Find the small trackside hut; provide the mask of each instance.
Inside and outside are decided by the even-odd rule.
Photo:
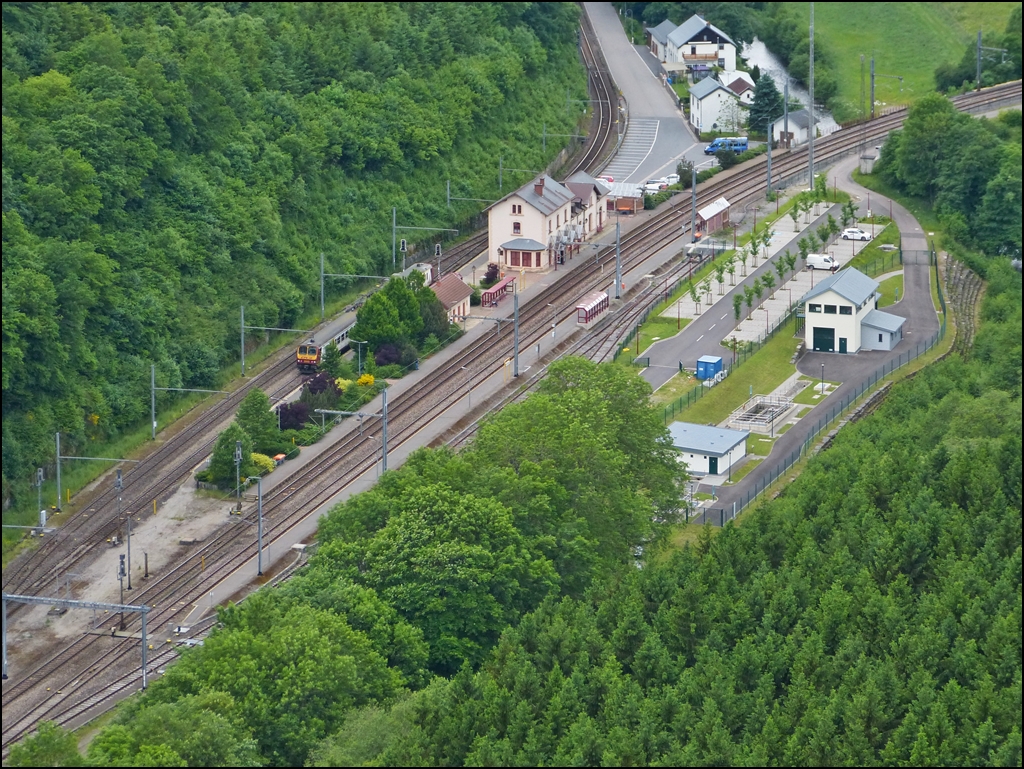
[[[587,326],[593,321],[597,319],[609,306],[609,298],[607,292],[592,292],[583,297],[576,306],[578,325]]]

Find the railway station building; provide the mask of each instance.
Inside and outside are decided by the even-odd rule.
[[[877,309],[877,301],[882,296],[878,292],[878,283],[854,268],[849,268],[823,279],[801,298],[805,311],[805,347],[809,350],[852,354],[862,350],[892,350],[902,339],[905,319]]]
[[[447,314],[450,323],[465,317],[470,314],[470,298],[473,293],[473,288],[463,281],[459,273],[450,273],[434,283],[431,287]]]
[[[584,239],[602,228],[606,215],[604,201],[609,191],[607,186],[584,172],[578,172],[563,184],[544,174],[493,204],[488,212],[488,260],[498,264],[505,270],[541,271],[552,267],[568,258]]]

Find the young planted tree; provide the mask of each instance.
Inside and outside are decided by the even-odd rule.
[[[787,250],[784,257],[786,261],[787,266],[790,272],[794,271],[796,266],[797,260],[797,256],[791,253]]]
[[[752,287],[748,285],[743,287],[744,294],[743,299],[747,307],[747,319],[749,319],[752,312],[753,303],[756,296]]]
[[[809,254],[811,251],[811,245],[809,239],[805,236],[798,241],[798,250],[800,258],[805,264]]]
[[[819,174],[815,176],[814,191],[816,202],[821,202],[826,201],[828,197],[827,182],[827,178],[825,174]]]
[[[805,215],[805,224],[810,224],[810,213],[814,205],[814,201],[811,195],[807,193],[802,194],[800,206],[802,211]]]
[[[757,278],[754,282],[752,289],[757,298],[759,305],[765,290],[765,285],[762,281],[762,278]]]
[[[770,298],[774,298],[774,289],[776,282],[775,276],[771,272],[767,272],[762,276],[761,280],[769,292]]]
[[[710,278],[705,278],[701,284],[701,288],[702,292],[706,297],[706,303],[711,304],[712,302],[712,283]]]
[[[827,216],[827,225],[830,237],[833,241],[836,238],[842,229],[837,221],[831,213]]]
[[[831,232],[827,223],[823,223],[816,228],[818,238],[821,242],[823,249],[827,247],[830,241]]]
[[[738,293],[734,295],[733,302],[733,307],[736,320],[739,321],[741,316],[742,308],[744,300],[744,296]]]
[[[789,215],[793,222],[794,232],[799,232],[799,218],[801,211],[801,207],[799,204],[799,200],[796,200],[789,211]]]
[[[730,277],[730,286],[735,286],[736,260],[735,254],[726,259],[725,268]]]
[[[747,261],[749,257],[748,253],[745,247],[740,247],[737,251],[737,257],[741,263],[742,269],[742,277],[746,277],[747,273]]]
[[[760,236],[757,232],[751,234],[751,239],[747,247],[752,262],[752,266],[755,270],[758,265],[758,260],[760,249]]]
[[[849,200],[843,204],[841,211],[842,226],[845,228],[856,222],[857,214],[857,207],[853,200]]]
[[[700,296],[696,285],[691,281],[689,287],[689,293],[692,300],[695,304],[695,311],[698,315],[700,312]]]
[[[724,295],[724,285],[726,266],[720,259],[714,266],[716,280],[719,287],[719,296]]]
[[[789,252],[788,251],[784,254],[779,256],[775,262],[774,267],[779,280],[780,286],[784,283],[788,265],[787,258]]]

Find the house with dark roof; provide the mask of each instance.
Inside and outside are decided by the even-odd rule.
[[[670,33],[676,29],[677,25],[670,20],[666,19],[655,27],[646,27],[646,34],[649,49],[662,63],[666,62],[668,54],[668,45],[667,38]]]
[[[685,63],[689,72],[697,79],[709,73],[714,66],[729,72],[736,71],[736,45],[728,35],[698,15],[694,15],[667,35],[667,61],[672,62]]]
[[[689,90],[690,104],[690,122],[698,131],[727,130],[725,131],[739,130],[742,119],[740,115],[739,99],[736,94],[713,77],[707,77],[692,85]]]
[[[468,315],[470,311],[470,298],[473,293],[473,288],[462,280],[461,276],[457,273],[450,273],[430,286],[447,313],[449,322],[453,322]]]
[[[823,279],[801,298],[805,311],[805,347],[809,350],[828,352],[855,353],[861,350],[891,350],[903,339],[902,328],[906,319],[877,309],[877,301],[882,296],[878,292],[878,283],[854,268],[848,268]]]
[[[774,121],[772,129],[773,138],[779,146],[789,148],[807,142],[810,134],[811,116],[807,109],[790,112],[787,116],[781,117]]]

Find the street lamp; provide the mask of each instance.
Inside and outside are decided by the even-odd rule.
[[[236,445],[235,449],[234,460],[236,471],[236,485],[235,490],[236,494],[236,498],[240,498],[240,467],[242,460],[242,444],[241,440],[236,440]]]
[[[824,365],[822,362],[821,367],[821,392],[823,396],[825,391],[824,388]]]

